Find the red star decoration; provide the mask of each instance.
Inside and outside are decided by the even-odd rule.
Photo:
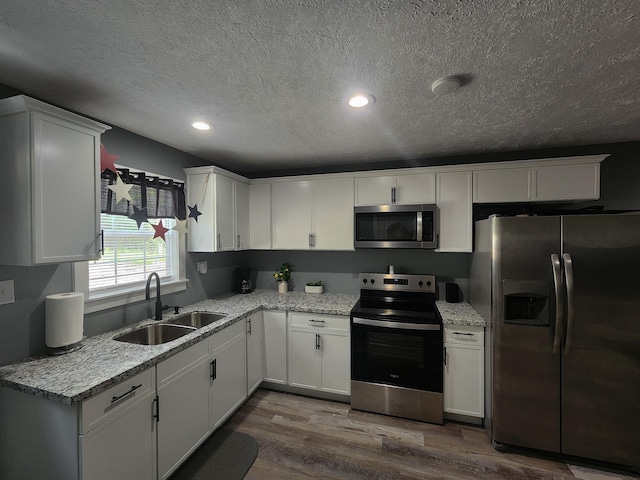
[[[154,227],[155,233],[153,239],[160,237],[161,238],[166,242],[165,235],[169,230],[170,229],[165,228],[162,222],[162,220],[161,219],[157,225],[152,225],[153,229]]]
[[[115,162],[120,156],[110,154],[102,144],[100,146],[100,154],[101,172],[108,169],[112,171],[117,174],[117,170],[115,166]]]

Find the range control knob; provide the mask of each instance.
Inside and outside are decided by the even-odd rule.
[[[363,279],[363,283],[365,284],[369,281],[366,279],[367,278]]]
[[[427,286],[431,286],[432,284],[432,282],[431,281],[427,281],[426,284]]]
[[[423,286],[423,282],[421,281],[418,282],[419,287],[422,287]]]
[[[370,281],[372,285],[373,284],[375,283],[375,279],[371,279]]]

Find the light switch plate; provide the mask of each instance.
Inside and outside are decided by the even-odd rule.
[[[207,261],[202,261],[204,262],[197,262],[197,271],[201,274],[206,274],[208,270],[208,265]]]
[[[14,285],[14,280],[6,280],[4,281],[0,281],[0,305],[7,304],[15,302]]]

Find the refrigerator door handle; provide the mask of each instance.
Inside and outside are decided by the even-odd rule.
[[[554,355],[559,353],[561,349],[563,333],[563,324],[562,317],[564,309],[563,294],[563,280],[560,260],[557,254],[552,254],[551,257],[555,294],[556,308],[555,329],[552,352]]]
[[[563,254],[564,271],[566,279],[567,303],[567,322],[564,352],[565,355],[568,354],[571,344],[571,335],[574,317],[574,305],[573,301],[574,291],[574,284],[573,265],[571,256],[568,252]]]

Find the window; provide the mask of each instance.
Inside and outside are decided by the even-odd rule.
[[[162,283],[176,280],[179,273],[178,261],[179,257],[178,233],[170,229],[177,223],[172,219],[163,219],[163,225],[170,230],[165,235],[165,241],[153,238],[155,231],[150,223],[143,222],[139,230],[135,220],[121,215],[103,214],[101,216],[101,225],[104,237],[104,252],[99,260],[89,262],[88,268],[89,282],[89,292],[93,294],[108,290],[131,286],[137,284],[145,284],[148,276],[152,272],[157,272],[160,277]],[[154,225],[159,221],[153,221]]]
[[[102,175],[102,201],[101,227],[103,231],[104,249],[99,260],[77,263],[74,268],[74,289],[85,293],[85,312],[88,313],[144,300],[146,281],[150,273],[155,272],[160,276],[163,294],[186,290],[186,257],[184,236],[172,229],[176,224],[176,219],[170,215],[178,215],[184,219],[184,184],[172,180],[150,177],[146,172],[133,172],[118,168],[118,175],[127,183],[134,184],[130,192],[133,201],[121,200],[118,204],[108,187],[116,182],[116,174],[106,170]],[[147,208],[148,218],[139,225],[137,219],[129,218],[134,212],[133,204],[138,208]],[[157,225],[160,220],[168,230],[164,235],[165,240],[154,238],[155,231],[151,224]]]

